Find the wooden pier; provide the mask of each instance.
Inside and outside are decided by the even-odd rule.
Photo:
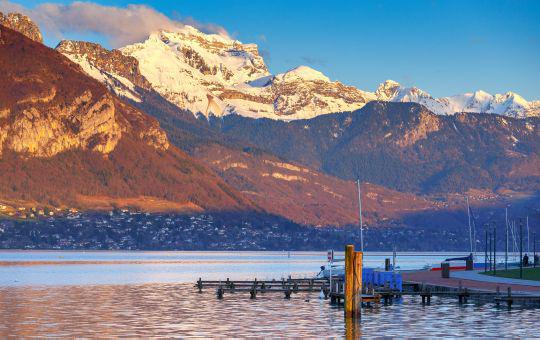
[[[368,307],[374,304],[390,305],[406,296],[416,296],[421,298],[422,305],[429,306],[433,297],[455,298],[459,305],[465,304],[472,300],[481,303],[494,303],[498,305],[506,305],[509,309],[515,304],[540,307],[540,294],[533,294],[513,293],[510,286],[506,290],[486,291],[472,289],[465,287],[450,287],[427,284],[421,284],[413,282],[405,282],[403,291],[381,287],[375,288],[364,287],[361,296],[361,306]],[[217,299],[223,299],[225,294],[245,293],[252,299],[256,299],[258,294],[275,293],[282,293],[284,299],[290,299],[294,294],[302,292],[321,292],[321,296],[329,300],[332,305],[345,306],[346,296],[343,279],[334,278],[332,282],[334,286],[331,290],[329,278],[312,278],[294,279],[290,278],[278,280],[250,280],[236,281],[227,279],[222,281],[204,281],[200,278],[194,286],[201,294],[206,288],[215,289]]]
[[[432,296],[443,296],[457,298],[459,304],[466,303],[471,299],[479,303],[494,303],[498,305],[506,304],[509,309],[515,304],[540,307],[540,287],[531,286],[516,284],[508,284],[492,282],[487,282],[453,278],[442,278],[439,272],[419,271],[404,275],[404,290],[402,295],[418,295],[425,296],[425,303],[428,305]]]
[[[201,294],[204,288],[215,288],[217,297],[221,300],[225,293],[249,292],[251,299],[255,299],[258,293],[270,293],[275,292],[284,294],[284,298],[290,299],[292,293],[305,292],[312,292],[321,291],[326,298],[329,293],[329,280],[324,278],[312,278],[292,279],[292,278],[277,280],[259,280],[255,279],[252,281],[233,281],[228,278],[223,281],[203,281],[200,277],[195,286]]]
[[[441,278],[440,272],[422,271],[404,274],[403,289],[392,289],[388,282],[381,286],[374,287],[370,284],[362,282],[362,252],[354,252],[354,247],[348,245],[346,249],[345,264],[345,276],[332,276],[332,278],[293,278],[274,280],[225,280],[203,281],[201,277],[195,284],[200,294],[207,288],[214,289],[218,299],[223,299],[225,294],[249,293],[249,299],[256,299],[258,294],[275,293],[282,294],[284,299],[291,299],[292,295],[301,292],[320,292],[320,296],[325,299],[329,299],[331,304],[343,306],[346,317],[360,318],[361,307],[367,307],[375,303],[387,305],[400,300],[405,296],[416,296],[421,298],[422,305],[429,306],[433,297],[455,298],[459,305],[465,304],[472,300],[476,302],[502,304],[510,308],[515,304],[536,306],[540,308],[540,288],[521,285],[507,285],[450,278]]]

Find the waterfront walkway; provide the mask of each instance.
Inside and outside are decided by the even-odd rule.
[[[507,285],[512,284],[528,286],[537,286],[540,290],[540,281],[518,279],[487,275],[482,274],[483,271],[454,271],[456,272],[451,272],[451,276],[455,278],[471,280],[478,281],[482,281]]]
[[[492,277],[480,274],[476,271],[468,272],[473,274],[463,274],[467,271],[451,271],[450,278],[441,278],[441,271],[417,271],[413,272],[403,272],[403,281],[430,285],[434,285],[452,288],[459,288],[461,283],[462,287],[473,290],[495,292],[499,286],[501,292],[506,291],[507,287],[511,287],[512,292],[528,294],[534,293],[536,294],[540,293],[540,286],[537,281],[510,279],[506,278]],[[495,281],[490,279],[499,279],[505,281]],[[528,284],[534,281],[534,285]]]

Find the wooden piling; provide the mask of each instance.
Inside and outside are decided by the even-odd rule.
[[[354,299],[353,304],[356,309],[355,313],[357,318],[361,318],[362,296],[362,285],[363,277],[362,279],[363,259],[363,252],[355,252],[354,261],[355,264],[354,269],[354,293],[353,297]]]
[[[353,317],[354,305],[353,297],[354,293],[353,287],[354,281],[354,245],[347,245],[345,249],[345,311],[346,317]]]
[[[202,278],[198,278],[200,279],[197,281],[198,292],[201,293],[202,293],[203,286],[202,282]]]
[[[290,299],[291,297],[291,291],[289,287],[287,287],[287,288],[284,292],[284,296],[285,294],[284,298],[286,299]]]
[[[347,245],[345,251],[345,316],[350,317],[359,318],[361,314],[361,298],[362,276],[362,253],[354,251],[354,245]]]
[[[507,305],[508,309],[511,309],[512,303],[513,303],[511,290],[511,286],[508,286],[507,291]]]

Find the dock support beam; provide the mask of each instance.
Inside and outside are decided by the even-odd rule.
[[[347,245],[345,251],[345,314],[346,318],[361,318],[361,298],[362,278],[363,256],[363,252],[354,252],[354,245]]]

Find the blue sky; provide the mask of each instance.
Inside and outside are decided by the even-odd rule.
[[[379,83],[387,79],[393,79],[407,86],[417,86],[436,96],[445,96],[480,89],[493,93],[499,93],[511,90],[530,100],[540,100],[540,1],[389,1],[379,0],[365,1],[243,0],[215,1],[193,0],[158,1],[117,0],[106,1],[96,0],[95,3],[124,7],[130,4],[145,4],[174,19],[192,18],[200,22],[221,25],[234,37],[244,42],[257,42],[265,56],[271,72],[278,73],[302,64],[319,69],[332,79],[367,90],[374,90]],[[108,44],[100,35],[89,33],[69,34],[65,37],[96,41]],[[46,2],[68,4],[72,1],[11,0],[28,8]],[[46,43],[53,44],[59,39],[46,35]]]

